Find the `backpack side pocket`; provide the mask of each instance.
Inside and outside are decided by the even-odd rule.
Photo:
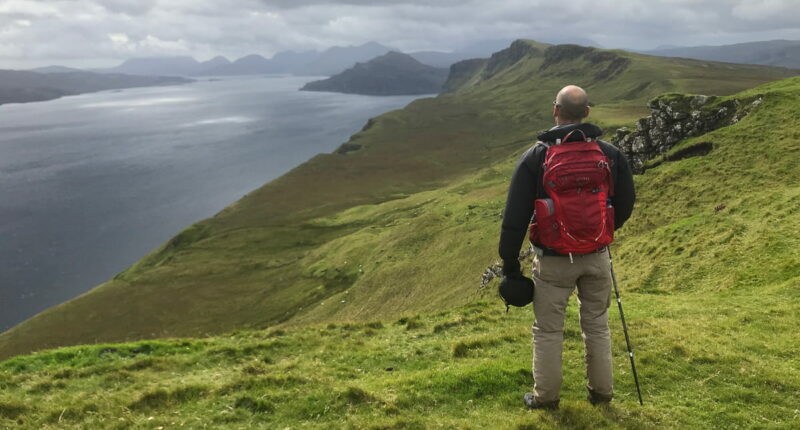
[[[534,203],[538,240],[540,244],[546,247],[551,248],[559,242],[560,234],[558,222],[555,213],[554,203],[552,199],[546,198],[544,199],[537,199]]]

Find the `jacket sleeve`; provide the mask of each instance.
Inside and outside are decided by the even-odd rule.
[[[501,229],[499,248],[499,254],[504,263],[504,272],[509,273],[519,272],[519,252],[525,238],[534,210],[534,201],[536,197],[536,180],[539,168],[533,163],[525,161],[534,156],[536,146],[530,149],[522,156],[515,169],[510,184]]]
[[[631,169],[627,159],[621,151],[617,154],[617,174],[614,193],[612,200],[615,212],[615,229],[620,229],[629,218],[632,212],[635,200],[635,191],[633,177]]]

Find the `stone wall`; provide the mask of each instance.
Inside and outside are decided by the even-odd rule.
[[[683,139],[704,134],[721,127],[736,123],[749,113],[751,109],[760,104],[763,96],[759,96],[752,100],[744,101],[735,99],[719,102],[716,96],[672,94],[666,94],[652,100],[649,104],[651,115],[638,121],[635,130],[624,128],[618,130],[612,139],[612,143],[619,147],[626,155],[635,173],[643,173],[646,162],[666,153]]]

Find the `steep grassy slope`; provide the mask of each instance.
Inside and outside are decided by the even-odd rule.
[[[237,202],[213,218],[194,225],[120,275],[83,296],[45,312],[0,336],[0,357],[52,346],[182,335],[197,336],[243,328],[331,320],[393,318],[403,314],[451,307],[469,301],[476,276],[494,259],[498,223],[507,180],[514,159],[550,121],[550,99],[567,82],[587,87],[596,106],[594,120],[607,127],[628,123],[639,115],[646,100],[661,91],[691,91],[726,94],[792,73],[788,70],[643,56],[619,51],[604,51],[568,45],[550,47],[532,42],[521,41],[461,74],[461,90],[435,98],[419,100],[402,109],[375,118],[348,143],[347,152],[320,155]],[[669,214],[684,214],[676,210],[652,216],[652,230],[675,221]],[[652,233],[644,225],[632,228],[643,238]],[[697,208],[712,197],[693,197]]]

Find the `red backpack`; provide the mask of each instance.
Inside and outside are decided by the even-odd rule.
[[[613,240],[614,224],[614,209],[609,201],[613,193],[613,181],[609,161],[596,141],[588,141],[584,133],[578,129],[584,135],[582,141],[567,142],[572,133],[567,134],[559,144],[549,146],[545,155],[543,179],[543,185],[548,198],[534,200],[535,222],[530,225],[530,242],[552,249],[560,254],[568,255],[589,253],[610,244]]]

